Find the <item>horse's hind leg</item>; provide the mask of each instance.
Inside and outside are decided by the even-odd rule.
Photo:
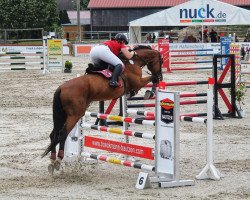
[[[51,154],[50,158],[51,162],[48,166],[48,170],[51,175],[53,175],[55,167],[56,155],[56,148],[54,148],[51,150]],[[51,143],[54,139],[55,135],[54,133],[54,129],[53,129],[50,135],[50,137]]]
[[[57,158],[54,163],[54,166],[56,170],[59,170],[61,165],[62,160],[64,156],[64,146],[67,136],[68,135],[66,130],[65,125],[64,125],[62,129],[59,132],[60,138],[59,138],[60,140],[59,145],[59,149],[58,153]]]
[[[77,123],[81,117],[81,115],[76,115],[78,116],[69,116],[67,117],[65,125],[61,131],[60,135],[62,136],[60,140],[59,147],[59,151],[57,156],[57,160],[56,160],[54,165],[56,170],[59,170],[61,165],[62,160],[64,157],[64,152],[65,142],[67,138],[68,135]]]

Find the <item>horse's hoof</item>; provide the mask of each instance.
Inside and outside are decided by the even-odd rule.
[[[56,160],[56,153],[51,153],[51,154],[50,158],[52,162]]]
[[[61,163],[62,160],[59,158],[54,162],[54,168],[58,171],[60,169]]]
[[[54,170],[54,164],[49,164],[48,167],[48,172],[49,172],[51,176],[53,176]]]
[[[154,95],[154,93],[152,91],[148,90],[147,90],[144,95],[144,99],[149,99],[153,97]]]

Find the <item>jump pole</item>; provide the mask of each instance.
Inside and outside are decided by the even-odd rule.
[[[212,86],[210,83],[207,92],[207,135],[207,163],[205,167],[202,170],[196,177],[196,179],[201,179],[199,180],[207,179],[220,180],[221,176],[222,178],[223,176],[216,168],[213,163],[213,111],[213,93]]]
[[[47,36],[43,36],[43,74],[50,73],[48,69],[47,70],[48,64],[48,47],[47,49],[47,53],[46,52],[46,42],[48,41],[48,37]],[[46,58],[46,53],[47,55],[47,56]]]

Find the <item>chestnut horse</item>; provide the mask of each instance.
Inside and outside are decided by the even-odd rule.
[[[68,81],[58,87],[54,95],[53,104],[53,117],[54,127],[50,135],[51,143],[42,155],[42,158],[50,152],[51,152],[51,159],[54,164],[57,165],[56,169],[59,169],[60,163],[64,156],[64,147],[66,139],[68,135],[74,127],[77,122],[83,117],[90,103],[94,101],[104,101],[118,98],[125,94],[135,94],[143,87],[147,84],[152,81],[155,88],[160,79],[162,81],[162,59],[160,54],[158,51],[154,50],[147,46],[139,46],[133,49],[136,53],[134,57],[129,60],[123,60],[125,68],[121,76],[123,80],[123,87],[111,88],[108,83],[108,79],[101,75],[97,74],[86,74]],[[142,77],[142,67],[146,66],[151,73],[151,75],[146,77]],[[56,160],[56,147],[58,143],[59,145],[58,160]]]

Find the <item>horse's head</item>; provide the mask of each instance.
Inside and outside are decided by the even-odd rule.
[[[160,54],[157,50],[153,50],[150,46],[138,46],[133,49],[137,54],[136,54],[133,59],[136,60],[137,65],[142,66],[140,67],[147,66],[148,70],[151,72],[154,77],[153,83],[158,83],[158,82],[163,80],[162,71],[162,58]]]

